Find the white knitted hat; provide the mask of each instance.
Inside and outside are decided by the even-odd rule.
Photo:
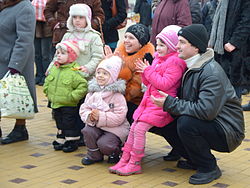
[[[70,8],[69,13],[69,17],[67,21],[67,28],[71,31],[75,30],[74,29],[73,22],[73,16],[85,16],[87,24],[87,25],[85,29],[92,29],[91,25],[92,13],[91,9],[88,5],[84,4],[73,4]]]

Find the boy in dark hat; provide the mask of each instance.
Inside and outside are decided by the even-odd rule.
[[[204,26],[200,24],[194,24],[183,28],[178,32],[179,40],[177,47],[180,58],[184,59],[187,64],[188,69],[184,75],[179,98],[172,97],[165,93],[161,92],[163,98],[156,98],[152,96],[150,97],[157,106],[162,106],[164,110],[177,117],[174,122],[166,126],[161,130],[164,137],[177,152],[187,161],[179,160],[176,167],[187,169],[197,169],[196,173],[189,178],[189,183],[194,184],[205,184],[217,179],[221,176],[221,172],[217,164],[215,156],[211,153],[211,149],[221,152],[230,152],[237,148],[241,143],[244,137],[244,120],[240,101],[236,95],[235,91],[223,69],[214,59],[214,50],[207,48],[208,40],[207,32]]]

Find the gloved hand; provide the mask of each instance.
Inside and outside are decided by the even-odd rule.
[[[12,68],[9,68],[9,70],[12,75],[16,74],[20,74],[21,73],[17,70]]]
[[[151,65],[153,61],[153,57],[150,53],[146,53],[143,58],[144,59],[146,59],[149,63]]]

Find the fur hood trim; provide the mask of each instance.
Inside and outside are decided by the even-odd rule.
[[[104,88],[101,88],[97,83],[96,78],[93,78],[93,79],[89,81],[88,86],[88,92],[92,93],[94,92],[107,91],[116,93],[120,93],[124,94],[126,89],[126,84],[125,80],[119,79],[113,83],[108,85],[104,86]]]

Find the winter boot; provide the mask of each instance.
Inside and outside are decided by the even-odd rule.
[[[66,140],[66,141],[63,146],[63,149],[62,147],[63,152],[69,153],[70,152],[76,151],[78,148],[78,141],[76,140]]]
[[[126,176],[134,174],[138,174],[142,173],[141,166],[141,160],[144,155],[144,150],[139,150],[133,149],[131,152],[131,156],[129,161],[126,166],[120,168],[116,170],[116,173],[119,175]]]
[[[65,139],[64,133],[63,135],[61,130],[58,130],[58,132],[56,136],[56,140],[53,141],[52,144],[54,148],[54,150],[58,151],[63,149],[63,146],[66,140]]]
[[[28,133],[25,125],[15,125],[13,130],[8,134],[6,138],[2,139],[1,142],[3,144],[8,144],[20,141],[28,140]]]
[[[1,128],[0,126],[0,139],[2,137],[2,133]]]
[[[122,152],[122,156],[117,164],[113,166],[109,167],[109,172],[114,173],[116,173],[116,170],[124,166],[129,162],[131,149],[132,149],[132,145],[125,143],[123,149],[122,147],[123,154]]]

